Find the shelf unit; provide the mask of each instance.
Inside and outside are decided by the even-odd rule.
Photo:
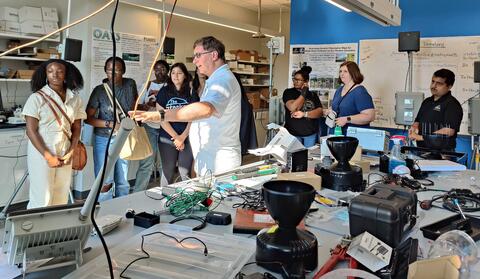
[[[242,86],[247,87],[247,91],[252,88],[269,88],[268,80],[269,82],[269,74],[264,71],[260,72],[258,71],[259,67],[268,67],[270,66],[268,62],[257,62],[245,60],[230,60],[230,65],[237,65],[237,67],[231,67],[233,72],[239,75],[243,79]],[[245,71],[241,70],[247,65],[251,67],[249,71]],[[249,82],[245,82],[245,79],[253,79]],[[239,64],[243,64],[243,67],[238,67]],[[253,72],[252,70],[253,67]]]
[[[30,40],[32,41],[37,39],[41,37],[24,35],[15,33],[10,33],[0,32],[0,38],[5,39],[13,39],[26,40]],[[44,41],[51,42],[55,42],[59,43],[60,41],[60,36],[56,37],[58,38],[49,38]]]
[[[26,66],[30,63],[41,62],[47,61],[49,59],[35,57],[23,56],[8,55],[6,56],[0,57],[0,66],[4,66],[14,71],[24,69],[28,69],[28,67]],[[31,36],[15,33],[10,33],[0,32],[0,50],[6,50],[8,40],[20,40],[21,44],[38,39],[38,36]],[[56,46],[60,43],[60,35],[55,38],[51,38],[44,40],[44,41],[34,45],[41,48],[45,48],[49,47]],[[30,82],[30,79],[14,78],[0,78],[0,81],[17,82],[25,83],[26,82]],[[27,65],[25,63],[28,63]]]
[[[268,62],[257,62],[245,60],[230,60],[229,64],[233,72],[239,75],[242,82],[243,87],[245,87],[249,101],[252,105],[255,112],[264,112],[268,110],[269,95],[270,65]]]
[[[0,57],[1,60],[8,60],[25,61],[46,61],[49,59],[38,58],[22,56],[2,56],[4,57]]]
[[[239,63],[247,64],[256,65],[262,65],[269,66],[269,63],[267,62],[257,62],[245,60],[233,60],[236,61]]]
[[[7,82],[29,82],[32,80],[30,79],[20,79],[4,78],[0,78],[0,82],[4,81]]]
[[[245,75],[258,76],[269,76],[269,74],[267,73],[254,73],[246,72],[238,71],[234,70],[233,72],[241,75]]]

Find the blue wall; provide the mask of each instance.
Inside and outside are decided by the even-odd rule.
[[[291,0],[291,9],[290,44],[315,44],[350,43],[365,39],[377,39],[398,38],[398,32],[405,31],[420,31],[421,37],[471,36],[480,34],[480,0],[400,0],[400,6],[402,10],[402,21],[400,27],[384,27],[365,18],[353,12],[348,13],[322,0]],[[464,152],[469,152],[471,148],[469,136],[460,136],[457,140],[457,151]]]
[[[400,6],[402,10],[402,22],[400,27],[384,27],[365,18],[353,12],[347,13],[322,0],[291,0],[291,15],[290,44],[317,44],[338,43],[357,42],[363,39],[374,39],[397,38],[400,31],[420,31],[422,37],[463,36],[474,35],[480,35],[480,1],[476,0],[400,0]]]

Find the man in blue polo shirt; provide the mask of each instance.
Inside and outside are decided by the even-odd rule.
[[[439,149],[449,151],[454,151],[456,146],[456,139],[461,123],[463,115],[463,111],[461,106],[457,99],[453,97],[450,91],[455,81],[455,74],[451,71],[447,69],[440,69],[433,74],[430,88],[432,96],[425,99],[422,103],[414,123],[409,131],[409,138],[416,141],[418,147],[427,147],[433,149]]]

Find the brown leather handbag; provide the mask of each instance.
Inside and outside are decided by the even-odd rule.
[[[62,160],[67,160],[72,156],[71,164],[73,170],[78,170],[78,171],[82,170],[86,166],[87,160],[87,154],[85,145],[79,140],[77,144],[73,150],[63,156]],[[41,90],[36,92],[39,93],[52,111],[55,117],[57,122],[62,128],[63,133],[70,138],[67,133],[62,126],[62,122],[56,110],[53,108],[52,103],[53,103],[67,120],[70,124],[71,127],[72,123],[70,119],[65,112],[57,102],[52,98]]]

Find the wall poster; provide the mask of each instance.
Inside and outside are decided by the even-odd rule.
[[[340,64],[346,61],[357,61],[357,55],[358,43],[346,43],[344,44],[330,44],[308,45],[291,45],[290,50],[289,79],[289,87],[293,86],[291,78],[295,72],[305,65],[312,67],[312,71],[310,74],[310,90],[317,93],[324,108],[330,107],[330,102],[336,89],[339,85],[338,74]]]
[[[135,79],[139,92],[146,81],[148,72],[156,52],[159,45],[158,40],[154,37],[116,32],[115,36],[117,45],[117,56],[123,59],[126,64],[126,72],[123,77]],[[92,37],[91,74],[91,83],[90,93],[95,86],[99,85],[106,76],[104,69],[104,63],[108,58],[112,56],[112,42],[110,30],[94,27],[92,30]]]

